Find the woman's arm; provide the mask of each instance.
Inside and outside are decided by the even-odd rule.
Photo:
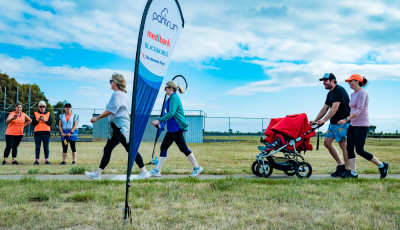
[[[32,122],[31,118],[27,115],[25,113],[25,122],[24,127],[28,125]]]
[[[12,122],[14,119],[15,121],[14,115],[13,117],[11,113],[10,113],[6,120],[6,124],[8,124]]]
[[[74,123],[74,125],[69,134],[67,135],[69,136],[73,135],[72,134],[76,129],[78,124],[78,120],[77,119]]]
[[[60,133],[64,138],[65,134],[63,133],[62,126],[62,122],[60,118],[59,123],[59,129]]]
[[[157,119],[161,122],[164,122],[172,118],[175,114],[178,108],[178,104],[176,99],[173,97],[171,97],[169,102],[169,109],[168,113],[167,113],[162,117],[161,117]]]
[[[112,113],[109,111],[105,110],[104,112],[97,117],[95,117],[91,119],[91,123],[94,123],[100,119],[106,117],[107,117]]]

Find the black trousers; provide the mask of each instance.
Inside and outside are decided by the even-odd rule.
[[[113,130],[113,134],[112,138],[108,140],[105,147],[104,148],[104,152],[99,168],[103,169],[103,171],[108,164],[110,160],[113,149],[120,143],[122,144],[128,153],[129,153],[129,144],[127,143],[125,138],[118,127],[113,123],[111,123],[111,126]],[[144,166],[144,165],[142,157],[139,152],[138,152],[136,156],[135,161],[139,168],[145,167]]]
[[[76,142],[71,140],[66,140],[67,142],[67,144],[64,144],[64,141],[61,141],[63,150],[63,153],[67,153],[68,146],[68,142],[70,145],[70,149],[71,147],[72,152],[76,152]]]
[[[347,136],[347,143],[348,159],[351,159],[355,158],[354,148],[356,151],[356,153],[364,158],[369,161],[374,157],[371,153],[365,151],[364,148],[366,138],[368,134],[369,128],[370,127],[355,127],[350,125],[348,129]]]
[[[12,148],[12,157],[15,158],[17,157],[17,149],[22,139],[23,135],[16,136],[10,135],[6,135],[6,147],[4,151],[4,158],[8,158],[9,154]]]
[[[183,136],[183,132],[182,131],[179,131],[175,132],[167,132],[167,133],[164,138],[160,148],[161,152],[160,156],[162,157],[166,157],[167,155],[167,151],[168,149],[172,144],[175,141],[181,152],[185,154],[187,156],[191,154],[192,153],[187,146],[185,140]]]

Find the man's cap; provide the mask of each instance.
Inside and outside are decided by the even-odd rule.
[[[67,103],[63,106],[66,107],[72,107],[70,103]]]
[[[363,77],[361,75],[357,74],[354,74],[352,75],[347,79],[344,81],[349,82],[352,80],[356,80],[360,82],[361,82],[362,85],[364,85],[363,82]]]
[[[336,78],[334,74],[332,73],[325,73],[323,77],[319,79],[320,81],[329,80],[336,80]]]

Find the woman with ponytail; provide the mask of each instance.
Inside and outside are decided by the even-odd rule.
[[[356,172],[356,167],[354,149],[356,150],[357,154],[378,166],[380,173],[380,178],[382,179],[386,177],[388,173],[389,164],[385,162],[382,162],[370,153],[364,150],[365,141],[368,134],[370,125],[369,121],[368,112],[368,106],[369,100],[367,92],[362,88],[367,84],[367,79],[358,74],[352,74],[348,79],[344,80],[349,83],[350,87],[355,91],[351,95],[351,97],[349,105],[351,109],[350,115],[344,119],[340,120],[337,124],[341,125],[347,122],[351,122],[347,133],[347,144],[348,158],[351,170],[347,170],[343,177],[346,178],[358,178],[358,174]]]
[[[203,173],[203,168],[199,166],[196,160],[194,155],[187,146],[184,138],[183,133],[188,130],[188,125],[186,121],[182,104],[179,97],[176,93],[176,90],[183,94],[184,93],[184,89],[180,87],[173,81],[166,82],[165,91],[169,97],[166,102],[165,108],[166,114],[151,123],[156,127],[161,123],[166,122],[167,126],[167,133],[165,136],[160,149],[161,151],[159,161],[157,167],[150,171],[150,174],[155,177],[161,177],[161,169],[166,159],[167,155],[167,151],[174,141],[178,146],[181,152],[184,153],[193,166],[193,171],[190,177],[197,177],[202,171]]]
[[[85,175],[91,179],[100,179],[103,171],[110,161],[112,150],[120,143],[124,146],[125,150],[129,153],[129,144],[130,118],[128,109],[129,101],[125,88],[126,86],[126,82],[124,78],[121,74],[114,73],[110,81],[111,89],[115,91],[106,107],[106,111],[105,111],[97,117],[92,118],[90,122],[94,123],[103,117],[108,117],[109,126],[109,137],[105,147],[104,148],[104,153],[99,168],[93,172],[85,172]],[[141,171],[136,179],[146,179],[151,177],[145,166],[141,154],[137,153],[135,161]]]

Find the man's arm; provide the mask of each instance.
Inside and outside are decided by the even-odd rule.
[[[317,121],[318,121],[325,116],[325,115],[329,109],[329,105],[327,105],[325,104],[321,110],[316,118],[312,121],[310,121],[310,123],[311,125],[317,123]]]
[[[328,113],[322,120],[318,121],[318,125],[321,125],[327,121],[334,116],[338,109],[340,104],[340,102],[334,102],[332,105],[332,106],[329,112]]]

